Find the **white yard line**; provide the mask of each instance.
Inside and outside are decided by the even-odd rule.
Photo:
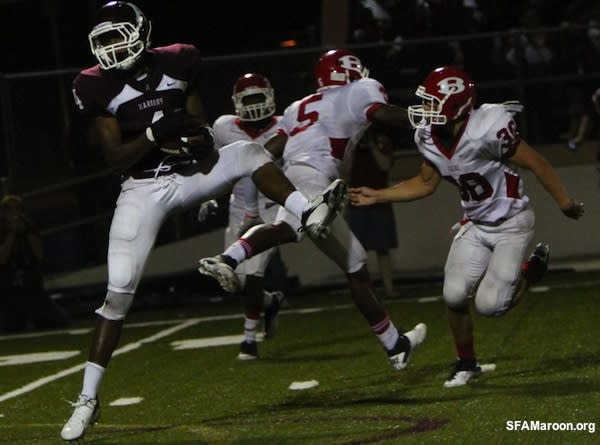
[[[17,397],[32,391],[42,386],[60,379],[80,371],[85,368],[85,362],[48,376],[41,378],[10,392],[0,395],[0,403],[15,397]],[[188,320],[183,323],[161,331],[151,336],[136,342],[128,344],[116,350],[113,355],[114,356],[123,354],[139,348],[144,344],[150,343],[202,322],[203,318],[197,318]]]
[[[179,331],[200,323],[217,321],[222,320],[229,320],[242,318],[242,314],[227,314],[222,315],[176,320],[168,320],[147,322],[126,324],[124,328],[158,326],[172,324],[180,322],[181,323],[138,341],[130,343],[116,350],[112,356],[117,356],[123,354],[139,349],[142,345],[154,342],[158,340],[171,335]],[[10,392],[0,395],[0,403],[10,399],[23,395],[49,383],[78,372],[84,369],[86,363],[82,363],[42,378],[41,378]],[[289,314],[308,314],[317,312],[349,309],[354,307],[353,303],[333,306],[283,310],[282,313]],[[47,333],[37,333],[0,337],[0,340],[7,339],[27,338],[51,334],[56,335],[61,333],[66,334],[71,334],[75,332],[79,335],[82,331],[65,330],[63,331],[50,331]],[[419,301],[416,299],[391,300],[388,304],[405,303]],[[90,331],[85,330],[84,334]]]

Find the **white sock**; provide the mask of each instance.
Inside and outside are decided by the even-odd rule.
[[[298,218],[301,219],[303,212],[308,205],[309,201],[307,199],[302,193],[298,191],[293,191],[287,198],[283,206],[291,213]]]
[[[81,394],[93,399],[97,398],[97,392],[104,374],[105,368],[95,363],[87,361],[84,372],[83,386]]]
[[[223,254],[228,256],[232,258],[239,264],[245,260],[249,255],[247,249],[244,245],[248,245],[242,240],[237,240],[225,250]]]
[[[400,335],[397,329],[391,320],[386,317],[383,321],[372,327],[372,328],[378,337],[380,341],[386,350],[391,350],[395,345]]]
[[[244,324],[244,340],[247,342],[256,342],[256,336],[259,323],[259,320],[251,319],[246,317]]]

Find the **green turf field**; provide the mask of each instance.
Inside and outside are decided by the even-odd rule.
[[[545,292],[530,293],[521,305],[502,319],[475,318],[476,346],[480,363],[496,363],[497,369],[464,388],[444,389],[442,385],[455,357],[441,301],[418,302],[416,298],[439,295],[439,286],[406,288],[410,300],[395,300],[386,303],[393,321],[408,328],[423,320],[428,326],[428,339],[415,353],[407,371],[393,372],[379,343],[343,292],[296,297],[281,318],[281,328],[276,337],[260,344],[261,361],[236,362],[237,344],[198,348],[174,349],[183,345],[192,346],[190,340],[241,334],[241,317],[236,303],[191,306],[148,313],[132,313],[120,343],[120,352],[112,361],[102,386],[102,415],[99,423],[85,436],[84,444],[178,445],[205,444],[508,444],[600,444],[599,431],[507,431],[507,422],[516,421],[569,423],[593,422],[600,427],[600,274],[551,274]],[[76,332],[0,338],[0,444],[60,444],[59,431],[72,410],[64,400],[73,400],[80,389],[82,373],[77,366],[84,362],[90,333]],[[66,359],[19,364],[10,356],[64,350]],[[301,392],[287,389],[293,381],[318,380],[319,386]],[[141,403],[122,406],[110,406],[116,399],[142,397]],[[78,321],[73,328],[90,329],[92,319]]]

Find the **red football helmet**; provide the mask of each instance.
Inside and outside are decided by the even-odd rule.
[[[274,96],[274,91],[269,81],[265,76],[255,73],[247,73],[240,77],[234,84],[232,99],[236,113],[242,121],[258,121],[272,116],[275,112],[276,107]],[[263,95],[263,100],[256,99],[249,103],[244,101],[245,98],[254,95]]]
[[[131,68],[150,44],[151,23],[137,6],[127,2],[119,1],[111,1],[98,10],[93,28],[88,37],[91,50],[97,59],[102,69],[106,70],[110,69],[127,70]]]
[[[350,51],[342,49],[334,49],[326,52],[320,57],[315,66],[315,76],[317,91],[323,90],[329,88],[344,85],[359,79],[368,77],[369,70],[365,68],[359,58]]]
[[[444,125],[449,122],[465,117],[473,108],[475,99],[475,86],[468,74],[458,68],[450,67],[440,67],[429,73],[422,85],[418,87],[415,94],[423,100],[421,105],[408,106],[409,120],[414,128],[421,128],[433,125]]]

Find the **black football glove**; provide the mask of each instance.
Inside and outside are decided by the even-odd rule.
[[[565,209],[562,209],[563,214],[568,217],[574,219],[578,219],[582,217],[584,213],[584,204],[580,202],[574,201],[573,199],[572,204],[569,208]]]
[[[188,114],[181,110],[166,114],[146,128],[146,136],[148,140],[159,145],[171,142],[179,142],[181,137],[190,136],[197,134],[202,131],[202,123],[199,119]]]
[[[197,128],[187,136],[194,136],[190,141],[187,137],[182,137],[181,140],[182,150],[184,151],[197,160],[201,160],[211,153],[214,149],[214,131],[209,127],[204,126]]]

